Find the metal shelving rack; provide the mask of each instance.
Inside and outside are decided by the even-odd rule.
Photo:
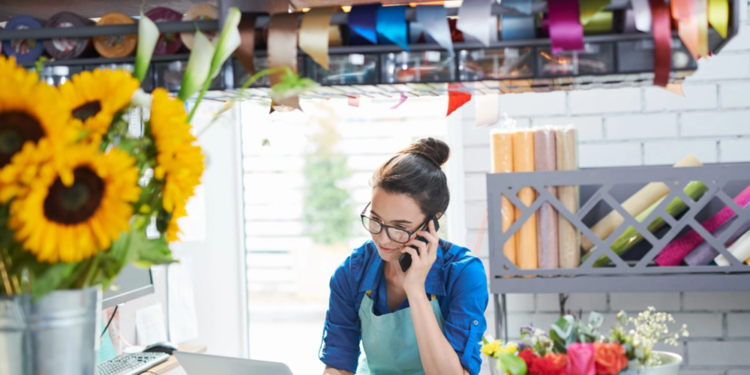
[[[731,197],[750,184],[750,163],[731,163],[679,168],[663,166],[600,168],[566,171],[487,174],[490,263],[490,289],[494,296],[497,338],[503,326],[507,337],[506,293],[598,293],[621,292],[734,291],[750,291],[750,267],[732,256],[723,244],[744,223],[750,221],[750,209],[742,209]],[[521,270],[503,255],[503,245],[546,201],[595,245],[591,256],[577,268]],[[651,262],[666,245],[688,229],[693,229],[703,237],[707,243],[730,260],[731,266],[691,266],[659,267]],[[670,192],[649,216],[640,223],[619,204],[639,189],[650,182],[663,182],[670,188]],[[718,240],[699,223],[726,206],[735,211],[737,219]],[[554,196],[546,190],[545,186],[572,186],[580,186],[580,207],[577,213],[572,213]],[[600,239],[588,228],[612,210],[619,212],[625,220],[605,239]],[[644,240],[621,257],[609,248],[630,225],[643,236]],[[501,195],[507,198],[523,213],[504,234],[502,230]],[[682,191],[690,181],[702,181],[709,190],[696,202]],[[678,218],[671,217],[664,209],[674,198],[679,198],[688,205],[687,211]],[[532,187],[539,195],[528,208],[516,195],[524,187]],[[667,225],[653,234],[646,227],[657,217],[663,218]],[[607,255],[615,266],[597,267],[591,266],[602,255]]]

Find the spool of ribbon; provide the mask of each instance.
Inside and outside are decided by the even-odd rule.
[[[256,34],[255,32],[256,14],[243,13],[240,22],[238,26],[238,30],[240,34],[240,44],[234,53],[237,58],[249,76],[255,75],[255,70],[254,55]],[[240,82],[240,84],[244,84],[246,82]]]
[[[379,4],[367,4],[363,5],[353,5],[348,15],[348,26],[350,30],[350,44],[354,45],[369,44],[377,44],[377,33],[376,29],[377,21],[377,17],[378,9],[382,6]]]
[[[377,10],[376,27],[379,44],[387,44],[384,42],[390,42],[397,45],[408,52],[407,25],[405,15],[407,6],[391,6],[389,7],[381,7]]]
[[[583,50],[583,28],[580,22],[580,16],[578,0],[550,0],[548,3],[549,25],[549,31],[553,55],[559,52],[573,50]]]
[[[2,50],[6,56],[15,56],[17,62],[32,62],[37,60],[43,53],[45,49],[41,40],[29,39],[15,39],[13,40],[6,40],[2,42]],[[11,30],[43,28],[43,24],[34,18],[27,16],[19,16],[10,20],[6,25],[6,29]]]
[[[169,55],[177,53],[183,46],[183,42],[179,33],[161,33],[154,50],[154,55]],[[182,18],[182,14],[169,8],[161,7],[151,9],[144,15],[156,23],[165,22],[179,22]]]
[[[589,0],[580,3],[580,21],[583,27],[584,34],[597,34],[608,33],[612,31],[613,23],[613,12],[603,10],[610,4],[610,0]]]
[[[216,6],[208,4],[200,4],[194,6],[188,10],[182,18],[182,21],[205,20],[214,20],[219,18]],[[194,32],[181,32],[180,36],[184,45],[189,49],[192,49],[194,38]],[[211,42],[218,34],[215,32],[202,31]]]
[[[457,30],[462,32],[464,37],[473,37],[486,47],[490,45],[492,30],[497,34],[497,18],[491,14],[491,7],[495,0],[464,0],[458,12]]]
[[[671,66],[671,35],[670,10],[663,0],[649,0],[652,22],[652,30],[654,42],[654,85],[662,87],[666,87],[668,83]]]
[[[325,7],[321,8],[314,8],[304,14],[299,31],[299,47],[311,57],[315,61],[325,69],[329,71],[328,56],[330,20],[332,14],[336,8],[334,7]]]
[[[93,51],[93,45],[90,38],[54,38],[43,41],[44,47],[49,55],[58,60],[63,60],[74,59],[83,56],[90,55]],[[60,12],[50,17],[45,24],[45,28],[60,28],[89,26],[96,23],[70,12]]]
[[[500,19],[501,25],[501,32],[502,40],[515,40],[534,39],[536,36],[535,24],[534,17],[530,16],[506,15],[501,15]],[[515,9],[522,13],[530,15],[531,13],[531,0],[509,0],[502,3],[507,7]]]
[[[93,44],[99,54],[104,57],[113,58],[123,57],[132,55],[136,49],[137,39],[137,34],[129,34],[127,35],[121,35],[99,36],[93,38]],[[130,24],[136,23],[132,18],[122,13],[117,12],[114,12],[103,15],[97,23],[97,25]]]
[[[725,39],[727,38],[727,34],[729,17],[729,5],[727,0],[709,0],[708,5],[708,19],[711,26]]]
[[[268,50],[268,64],[269,68],[274,68],[286,66],[290,68],[293,72],[297,73],[297,51],[298,31],[299,15],[294,13],[273,14],[270,19],[267,52]],[[272,109],[274,105],[282,105],[301,110],[298,97],[294,96],[281,101],[272,103]],[[284,72],[276,73],[270,75],[270,82],[272,86],[280,82]]]
[[[446,11],[443,5],[422,5],[416,7],[416,22],[411,22],[410,27],[415,27],[423,29],[434,41],[453,55],[454,54],[451,34]]]

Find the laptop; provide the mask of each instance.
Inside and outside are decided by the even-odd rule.
[[[193,353],[175,351],[173,354],[188,375],[211,375],[215,374],[228,375],[293,375],[288,366],[282,363],[269,362],[237,358],[225,357]]]

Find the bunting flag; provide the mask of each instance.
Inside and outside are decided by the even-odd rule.
[[[406,101],[408,97],[401,93],[399,102],[389,109],[393,110],[398,108]]]
[[[662,87],[663,89],[667,91],[683,97],[685,97],[682,87],[682,83],[669,83],[665,86],[667,87]]]
[[[460,83],[448,83],[448,107],[446,117],[450,115],[459,108],[471,100],[472,95],[468,92],[459,89],[466,87]]]
[[[376,30],[377,16],[378,9],[382,6],[379,4],[367,4],[363,5],[353,5],[348,15],[348,24],[351,34],[352,44],[354,45],[370,43],[371,44],[377,44],[377,34]]]
[[[349,107],[350,106],[355,107],[359,107],[360,100],[360,96],[358,95],[348,95],[347,98]]]
[[[474,97],[475,101],[475,127],[482,127],[497,124],[500,117],[500,102],[498,94],[488,94],[484,95],[478,95]]]
[[[439,45],[454,55],[451,33],[448,22],[448,19],[445,7],[441,5],[421,5],[416,7],[416,23],[423,28],[426,33]],[[414,27],[414,23],[410,23],[410,27]]]
[[[299,31],[299,48],[308,54],[311,58],[325,69],[329,71],[328,56],[330,19],[332,14],[336,9],[336,7],[324,7],[320,8],[314,8],[304,14]]]
[[[381,43],[388,41],[398,46],[407,51],[409,50],[408,45],[407,25],[405,15],[407,6],[391,6],[387,7],[380,7],[377,11],[376,26],[377,36]]]
[[[686,47],[693,58],[697,60],[700,56],[699,47],[699,31],[695,3],[693,0],[674,0],[671,2],[672,10],[672,16],[677,21],[678,31],[678,35],[683,43]]]
[[[241,20],[238,26],[241,41],[239,46],[234,53],[237,58],[243,66],[248,75],[251,76],[255,74],[254,58],[255,40],[255,27],[256,15],[246,13],[241,15]]]
[[[494,0],[464,0],[458,12],[457,30],[461,31],[465,36],[469,36],[477,39],[480,43],[486,47],[490,46],[491,33],[493,29],[496,30],[496,17],[492,16],[491,9]],[[493,19],[495,24],[493,27]]]
[[[649,4],[649,0],[631,0],[635,21],[635,26],[637,30],[646,33],[651,32],[652,21],[651,10]]]
[[[274,68],[286,66],[290,68],[293,72],[297,73],[297,43],[299,16],[293,13],[272,14],[269,25],[267,49],[268,53],[268,64],[269,68]],[[281,105],[290,107],[301,110],[298,97],[294,96],[279,102],[272,102],[272,113],[275,106]],[[270,82],[272,86],[280,82],[283,72],[270,74]]]

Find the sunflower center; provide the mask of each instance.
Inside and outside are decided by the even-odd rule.
[[[100,101],[92,101],[75,108],[72,112],[73,117],[85,122],[88,118],[97,115],[101,110],[101,106]]]
[[[37,119],[25,112],[19,111],[10,111],[6,112],[0,112],[0,168],[10,163],[12,156],[23,148],[23,144],[27,141],[38,142],[45,134],[40,124]]]
[[[48,195],[44,203],[44,214],[50,220],[66,225],[72,225],[87,221],[96,211],[100,205],[104,191],[104,181],[93,171],[87,167],[79,167],[74,170],[74,176],[75,182],[69,188],[62,183],[61,178],[57,178],[49,190]]]

